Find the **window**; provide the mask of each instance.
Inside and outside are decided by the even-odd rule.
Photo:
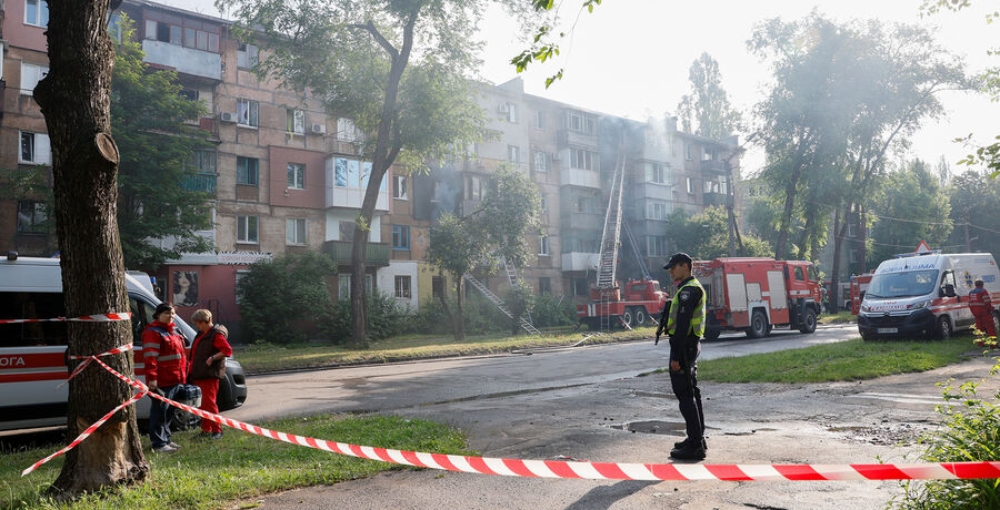
[[[367,189],[368,180],[372,172],[372,163],[359,161],[359,160],[338,157],[334,159],[334,186],[339,187]],[[387,184],[388,180],[383,176],[379,189],[383,192],[387,192]]]
[[[432,276],[432,297],[437,299],[443,297],[445,294],[446,277],[442,276]]]
[[[395,278],[395,297],[400,298],[411,298],[411,276],[407,275],[397,275]]]
[[[686,189],[687,193],[692,194],[694,194],[694,182],[692,178],[687,176],[686,181]]]
[[[238,111],[238,124],[240,125],[257,127],[259,124],[258,118],[259,110],[259,103],[255,101],[243,99],[238,99],[237,105]]]
[[[42,27],[47,27],[49,20],[49,11],[47,3],[45,0],[26,0],[25,7],[25,23],[31,25]]]
[[[237,243],[253,243],[255,244],[259,242],[259,220],[257,216],[237,216]]]
[[[686,143],[684,144],[685,154],[685,159],[689,161],[693,161],[693,152],[694,150],[691,143]]]
[[[305,134],[305,111],[294,109],[287,109],[287,124],[286,128],[289,133],[301,134]]]
[[[237,159],[237,166],[236,170],[237,174],[237,183],[239,184],[256,186],[259,185],[259,160],[255,158],[249,158],[238,156]]]
[[[362,141],[361,135],[354,123],[352,119],[346,118],[338,118],[337,123],[337,132],[336,137],[338,141],[345,141],[349,142]]]
[[[18,234],[31,234],[46,233],[45,227],[48,217],[48,212],[46,204],[41,202],[27,201],[19,201],[18,205],[17,224],[16,228]]]
[[[517,105],[510,103],[506,103],[506,117],[508,122],[516,124],[518,122]]]
[[[667,256],[667,240],[665,236],[649,236],[647,239],[648,256],[652,257],[663,256]]]
[[[546,125],[545,120],[546,120],[544,111],[536,110],[533,113],[533,117],[532,128],[540,130],[544,130]]]
[[[547,196],[544,191],[539,191],[540,203],[540,211],[544,213],[544,212],[548,212],[548,203]]]
[[[286,244],[291,245],[302,245],[306,244],[306,219],[302,218],[286,218]]]
[[[341,221],[338,226],[339,228],[339,240],[347,242],[353,242],[355,234],[356,228],[356,223],[349,221]]]
[[[182,46],[183,31],[181,25],[173,25],[165,22],[152,20],[146,20],[146,29],[145,38]]]
[[[189,165],[197,169],[198,173],[215,175],[217,173],[216,158],[216,152],[212,151],[203,151],[197,150],[193,152]]]
[[[595,126],[594,119],[591,117],[582,115],[582,114],[574,112],[569,112],[567,115],[567,128],[570,130],[587,134],[594,134],[595,130]]]
[[[41,79],[45,77],[49,71],[49,67],[45,66],[21,62],[21,74],[20,95],[32,95],[35,88]]]
[[[515,163],[519,163],[520,160],[519,155],[519,147],[512,145],[508,145],[508,161]]]
[[[394,250],[410,250],[410,227],[405,225],[392,225],[392,245]]]
[[[189,27],[184,27],[184,35],[183,46],[197,50],[219,52],[219,34]]]
[[[541,151],[536,151],[534,154],[535,171],[540,172],[544,172],[548,171],[548,153]]]
[[[287,187],[293,189],[304,189],[305,185],[304,183],[305,169],[305,165],[298,163],[287,163]]]
[[[543,256],[549,256],[550,254],[549,239],[547,235],[543,235],[539,237],[539,248],[538,255]]]
[[[570,168],[599,171],[599,154],[581,149],[570,149]]]
[[[236,304],[241,304],[242,299],[242,292],[240,292],[240,285],[242,280],[249,274],[249,270],[237,270],[235,277],[234,286],[233,288],[237,290],[235,297]]]
[[[407,200],[407,177],[402,175],[395,175],[395,184],[393,192],[394,193],[393,197],[397,199]]]
[[[479,200],[485,197],[485,192],[483,180],[480,176],[472,175],[464,175],[465,183],[465,200]]]
[[[647,204],[647,219],[658,220],[666,220],[669,214],[668,202],[656,200],[650,200]]]
[[[538,284],[538,289],[539,287],[538,293],[539,295],[552,294],[551,287],[551,282],[549,277],[539,277]]]
[[[649,182],[661,184],[667,184],[667,174],[665,165],[661,163],[648,162],[645,164],[646,168],[646,178]]]
[[[49,137],[47,134],[26,132],[21,132],[21,145],[19,159],[19,163],[27,163],[41,165],[51,165],[51,150]]]
[[[848,228],[847,237],[851,238],[855,238],[858,237],[857,234],[857,224],[853,221],[849,221],[848,224]]]
[[[237,51],[238,68],[243,69],[250,69],[257,65],[259,60],[259,51],[258,47],[252,44],[244,43],[240,43]]]
[[[350,291],[352,274],[341,274],[338,278],[338,300],[345,300],[350,299]],[[365,278],[365,289],[366,295],[372,295],[372,275],[366,273]]]

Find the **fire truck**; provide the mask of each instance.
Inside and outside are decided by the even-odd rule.
[[[850,310],[853,315],[859,315],[861,305],[865,293],[872,279],[873,275],[872,272],[860,275],[852,275],[850,278]]]
[[[774,326],[795,328],[804,333],[813,333],[817,325],[817,319],[821,313],[821,287],[815,267],[808,261],[780,261],[770,258],[742,258],[719,258],[709,261],[696,261],[692,270],[706,291],[707,323],[705,337],[711,339],[718,338],[722,331],[744,331],[749,339],[768,336]]]
[[[577,313],[580,323],[586,325],[592,330],[608,330],[618,324],[627,329],[645,324],[660,314],[669,295],[660,289],[660,284],[645,274],[639,279],[629,279],[624,287],[624,293],[616,277],[621,236],[622,200],[626,159],[621,155],[611,182],[612,187],[603,231],[595,284],[590,287],[589,292],[590,303],[577,304]]]

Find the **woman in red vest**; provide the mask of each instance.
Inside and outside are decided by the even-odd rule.
[[[232,355],[232,348],[228,341],[228,329],[221,325],[214,325],[211,312],[206,309],[198,309],[191,317],[192,323],[201,331],[192,344],[190,355],[190,362],[188,374],[189,382],[199,387],[202,392],[201,410],[218,415],[217,397],[220,379],[225,378],[225,359]],[[219,423],[203,418],[201,422],[202,432],[199,437],[205,439],[218,439],[222,437],[222,429]]]

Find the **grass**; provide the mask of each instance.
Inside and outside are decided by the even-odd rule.
[[[334,483],[369,476],[381,471],[410,469],[399,465],[351,457],[293,445],[233,430],[227,429],[222,440],[201,442],[192,439],[199,431],[175,432],[173,440],[182,445],[182,450],[168,454],[147,453],[152,479],[136,487],[86,497],[70,505],[61,506],[45,498],[44,491],[57,477],[62,465],[62,456],[23,478],[19,472],[59,448],[51,447],[2,452],[4,461],[0,467],[0,510],[69,508],[83,510],[112,508],[126,510],[173,510],[179,508],[199,510],[234,508],[233,501],[250,499],[269,492],[308,486]],[[473,453],[464,450],[465,437],[453,429],[427,421],[384,416],[339,417],[323,416],[278,420],[261,424],[266,428],[311,437],[367,446],[377,446],[407,450],[469,455]],[[143,440],[148,453],[148,439]]]
[[[455,342],[452,336],[414,335],[394,337],[374,343],[369,349],[360,350],[331,345],[253,345],[237,352],[236,358],[250,375],[279,371],[406,361],[453,356],[491,355],[531,348],[558,347],[644,340],[651,340],[656,330],[652,327],[642,327],[627,331],[620,330],[605,334],[588,331],[585,327],[579,330],[569,327],[544,332],[542,336],[521,335],[514,337],[486,336],[467,337],[464,342]]]
[[[771,382],[776,383],[815,383],[837,381],[863,380],[897,374],[925,371],[945,366],[965,359],[968,353],[977,350],[968,336],[958,336],[946,341],[919,341],[865,342],[859,339],[770,353],[702,361],[698,363],[698,379],[729,383]]]

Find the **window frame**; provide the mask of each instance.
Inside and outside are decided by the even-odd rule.
[[[24,24],[36,27],[45,28],[47,27],[49,20],[49,10],[47,0],[25,0],[24,19]],[[29,20],[28,18],[30,10],[28,4],[36,4],[34,8],[35,16],[35,20]],[[43,25],[42,22],[43,12],[45,22]]]
[[[47,234],[47,230],[43,227],[38,227],[45,224],[49,220],[48,203],[30,200],[18,200],[15,231],[19,235]],[[31,220],[23,223],[22,219]],[[30,209],[30,211],[21,211],[23,209]],[[24,208],[23,205],[29,205],[30,207]]]
[[[401,200],[408,200],[407,184],[408,184],[407,176],[403,175],[394,175],[394,181],[393,198]]]
[[[410,275],[394,275],[394,294],[396,298],[409,299],[412,297],[412,279]]]
[[[306,185],[305,181],[306,171],[306,164],[300,163],[288,162],[286,166],[287,172],[287,189],[304,190]]]
[[[259,216],[255,215],[237,215],[237,244],[260,244],[260,223]],[[251,233],[251,224],[252,223],[253,230]]]
[[[236,175],[238,185],[253,186],[260,186],[260,162],[258,158],[253,158],[241,156],[237,156]],[[254,182],[249,182],[251,174]],[[241,165],[241,162],[245,162],[245,165]]]
[[[50,69],[49,67],[45,65],[22,61],[20,68],[21,75],[20,82],[20,87],[19,91],[20,95],[33,96],[33,91],[41,80],[46,77]]]
[[[243,98],[237,98],[237,124],[240,126],[258,128],[259,126],[259,102],[257,101]]]
[[[29,131],[20,131],[18,153],[18,164],[25,164],[51,166],[51,142],[47,133],[40,133]],[[25,139],[26,135],[30,137],[29,157],[25,159]]]
[[[392,239],[392,249],[395,251],[409,251],[411,248],[411,230],[409,225],[398,225],[394,224],[392,227],[391,241]]]
[[[308,235],[307,222],[306,218],[286,218],[286,245],[295,246],[300,246],[307,245]]]

